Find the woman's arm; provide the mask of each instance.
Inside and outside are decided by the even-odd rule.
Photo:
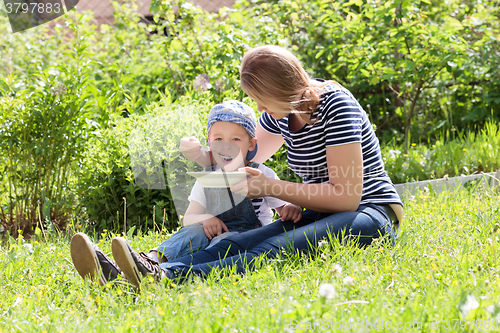
[[[278,134],[272,134],[264,130],[260,124],[261,123],[257,123],[256,134],[258,141],[262,144],[258,145],[258,150],[256,155],[253,160],[258,163],[262,163],[266,161],[277,152],[279,148],[283,145],[284,141],[283,137]]]
[[[361,146],[359,142],[336,146],[326,147],[326,154],[329,173],[329,183],[317,184],[302,184],[273,179],[264,175],[258,170],[250,168],[239,169],[252,173],[252,177],[246,182],[242,182],[233,186],[231,190],[251,198],[266,196],[272,196],[305,208],[321,212],[332,213],[350,211],[355,211],[358,207],[361,200],[363,188],[363,162]]]

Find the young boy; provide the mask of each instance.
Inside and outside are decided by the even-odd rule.
[[[200,183],[196,182],[188,199],[190,203],[184,217],[184,227],[148,254],[134,252],[142,261],[153,264],[164,262],[213,246],[217,242],[233,233],[249,230],[271,223],[273,216],[271,208],[275,209],[283,220],[300,221],[302,211],[298,206],[270,197],[250,199],[238,194],[230,192],[228,188],[204,188]],[[209,143],[215,163],[209,169],[217,172],[220,168],[225,172],[232,172],[243,166],[251,166],[260,170],[269,177],[278,178],[275,172],[261,164],[249,162],[257,152],[256,119],[254,111],[246,104],[236,101],[226,101],[213,107],[208,115],[207,133]],[[109,258],[83,233],[77,233],[71,240],[71,254],[75,267],[81,276],[95,278],[101,271],[100,283],[105,284],[123,274],[114,262]],[[126,278],[138,289],[140,284],[140,276],[134,271],[133,262],[128,251],[124,251],[127,242],[122,238],[115,238],[112,243],[113,253],[120,267],[124,269]]]

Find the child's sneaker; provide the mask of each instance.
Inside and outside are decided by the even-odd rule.
[[[136,289],[140,290],[140,285],[142,278],[148,275],[152,275],[156,280],[160,281],[165,275],[159,266],[159,263],[150,258],[143,252],[138,253],[133,250],[124,238],[120,237],[117,237],[112,240],[112,252],[117,264],[124,273],[127,279]]]
[[[75,267],[78,272],[84,279],[89,278],[92,280],[99,278],[100,285],[104,285],[109,281],[116,280],[119,274],[123,275],[121,271],[117,266],[115,262],[105,255],[99,247],[90,240],[88,236],[83,233],[77,233],[72,238],[70,248],[72,260]]]

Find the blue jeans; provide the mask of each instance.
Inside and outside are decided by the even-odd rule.
[[[157,251],[159,255],[164,257],[169,261],[173,260],[213,246],[223,239],[231,235],[248,230],[252,230],[261,226],[260,221],[257,216],[251,200],[243,196],[228,191],[228,188],[204,188],[205,196],[207,199],[207,213],[218,217],[227,227],[230,232],[224,232],[220,235],[210,240],[206,236],[202,225],[198,224],[189,225],[182,228],[159,246],[151,251]]]
[[[321,239],[328,238],[328,235],[339,238],[343,235],[354,237],[359,241],[360,245],[370,245],[372,240],[387,235],[394,243],[395,237],[394,228],[389,218],[381,208],[373,204],[366,205],[360,205],[356,212],[344,212],[332,214],[315,212],[310,210],[304,210],[301,221],[294,223],[290,221],[283,222],[279,220],[263,227],[228,237],[209,249],[192,254],[160,265],[168,277],[183,280],[192,274],[206,276],[216,267],[221,269],[235,266],[237,273],[243,273],[247,268],[252,269],[258,256],[263,254],[268,258],[275,258],[282,249],[296,251],[303,251],[314,250]]]

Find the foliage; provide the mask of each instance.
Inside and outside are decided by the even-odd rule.
[[[500,121],[500,101],[497,91],[500,80],[500,70],[498,65],[500,50],[500,14],[498,1],[472,0],[468,1],[456,0],[445,1],[423,0],[388,1],[372,0],[310,1],[300,0],[296,1],[274,1],[271,7],[262,1],[261,8],[267,8],[266,13],[281,22],[284,35],[289,37],[295,51],[315,76],[337,80],[352,91],[377,125],[385,143],[395,136],[399,143],[402,138],[398,132],[405,132],[404,141],[407,145],[413,138],[433,137],[441,127],[445,129],[471,130],[488,120]]]
[[[192,178],[186,175],[185,171],[196,171],[196,166],[182,157],[178,148],[180,138],[187,136],[203,137],[204,127],[200,121],[200,112],[207,112],[207,107],[194,100],[186,101],[180,104],[173,104],[165,97],[162,104],[153,104],[144,115],[133,114],[126,118],[114,116],[110,119],[110,126],[95,132],[95,136],[88,141],[83,158],[76,173],[74,186],[78,189],[80,212],[89,225],[97,230],[121,230],[133,227],[144,232],[160,225],[167,230],[176,230],[179,226],[179,215],[182,215],[187,207],[187,198],[194,182]]]
[[[76,37],[64,56],[72,61],[53,63],[51,67],[39,68],[37,62],[28,62],[26,70],[31,75],[27,76],[9,75],[0,79],[0,165],[3,169],[0,191],[6,194],[2,201],[2,220],[14,230],[21,229],[31,230],[34,224],[48,222],[50,226],[64,227],[71,215],[75,199],[67,185],[67,181],[74,161],[80,157],[81,148],[89,133],[95,126],[88,102],[91,71],[86,42],[77,25],[70,24],[68,28]]]
[[[367,111],[384,146],[388,141],[392,150],[407,150],[401,144],[405,133],[406,143],[427,141],[430,147],[442,131],[479,131],[488,120],[500,120],[499,11],[497,2],[480,0],[418,1],[341,0],[336,2],[322,0],[240,1],[231,9],[225,8],[217,13],[208,13],[184,0],[168,2],[154,0],[151,7],[155,15],[153,25],[135,12],[136,1],[115,2],[115,25],[94,25],[91,12],[80,16],[72,11],[59,20],[50,32],[45,25],[17,34],[2,34],[0,38],[1,78],[0,103],[2,132],[0,160],[2,223],[11,228],[31,228],[38,218],[52,220],[63,226],[75,203],[94,202],[89,193],[79,186],[78,194],[70,184],[81,184],[76,173],[79,157],[85,150],[83,142],[104,131],[119,120],[116,115],[124,117],[147,114],[148,105],[160,101],[162,95],[171,96],[172,102],[188,98],[196,99],[206,106],[228,99],[238,99],[253,105],[239,87],[238,67],[244,52],[251,47],[263,44],[277,44],[291,49],[314,76],[337,80],[351,90]],[[395,182],[422,178],[402,155],[387,163]],[[298,177],[287,167],[285,146],[267,164],[276,170],[282,179],[297,181]],[[111,212],[122,214],[122,193],[115,198],[105,195],[114,206],[98,217],[100,228],[123,220],[120,216],[111,218]],[[451,175],[462,167],[452,163],[452,168],[422,169],[433,177],[443,172]],[[130,183],[123,172],[112,177],[114,185],[126,186]],[[490,168],[470,161],[469,171]],[[7,31],[6,16],[0,16],[0,27]],[[42,145],[46,145],[42,155],[35,155]],[[143,206],[140,216],[151,216]],[[407,153],[411,157],[415,148],[410,148]],[[201,113],[202,124],[207,113]],[[66,112],[73,117],[61,117]]]
[[[362,320],[374,323],[390,323],[394,329],[398,323],[420,323],[426,331],[438,319],[440,329],[446,325],[445,319],[450,319],[450,331],[464,331],[473,332],[494,331],[498,323],[500,290],[497,254],[500,250],[499,235],[500,192],[480,188],[451,193],[419,195],[405,203],[406,213],[396,245],[392,247],[381,241],[362,250],[349,243],[339,244],[335,241],[324,245],[316,253],[284,255],[265,264],[256,271],[240,274],[212,274],[203,280],[198,278],[185,284],[157,283],[152,278],[145,279],[141,295],[134,294],[124,285],[102,287],[81,279],[71,263],[68,236],[62,235],[25,242],[22,234],[5,239],[0,250],[0,277],[2,281],[0,310],[3,314],[0,328],[1,332],[45,330],[49,332],[96,332],[155,331],[160,327],[168,327],[169,332],[204,332],[251,331],[284,332],[299,324],[304,327],[315,322],[331,325],[348,322]],[[134,249],[147,251],[170,236],[154,229],[134,237],[126,236]],[[106,253],[110,253],[113,233],[103,232],[93,238]],[[335,293],[322,294],[323,284],[335,289]],[[369,331],[365,324],[359,325],[357,331]],[[423,331],[414,327],[410,332]]]

